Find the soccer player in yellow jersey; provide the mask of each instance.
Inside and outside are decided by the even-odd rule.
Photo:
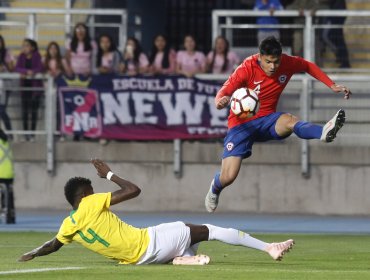
[[[21,256],[19,261],[29,261],[36,257],[47,255],[57,251],[64,245],[76,241],[85,247],[106,257],[117,260],[122,264],[141,264],[164,263],[172,262],[179,265],[194,264],[208,264],[210,260],[209,256],[195,254],[201,241],[216,240],[233,245],[239,245],[256,249],[266,252],[275,260],[281,260],[284,254],[292,248],[294,241],[290,240],[279,243],[266,243],[238,230],[229,228],[223,228],[208,224],[202,225],[194,225],[181,222],[168,223],[143,229],[132,227],[121,220],[109,210],[110,206],[133,198],[140,194],[140,188],[131,182],[113,174],[108,165],[99,159],[93,159],[92,163],[96,169],[99,176],[114,181],[121,189],[111,193],[94,193],[90,180],[85,178],[77,177],[70,179],[65,186],[65,194],[66,198],[73,208],[69,216],[65,218],[56,237],[37,248]]]

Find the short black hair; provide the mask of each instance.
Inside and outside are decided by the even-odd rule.
[[[81,188],[86,187],[91,187],[91,182],[89,179],[81,177],[75,177],[68,180],[64,188],[64,190],[65,196],[68,202],[73,206],[74,204],[76,195]]]
[[[261,55],[267,55],[280,56],[282,53],[282,47],[280,41],[273,36],[269,36],[262,40],[259,45],[259,51]]]

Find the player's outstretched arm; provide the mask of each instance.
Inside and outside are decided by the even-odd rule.
[[[36,257],[47,255],[54,252],[58,251],[63,245],[57,238],[51,239],[53,240],[48,241],[41,246],[21,256],[18,260],[19,262],[23,262],[31,260],[35,258]]]
[[[99,159],[92,159],[91,161],[97,171],[98,176],[102,178],[107,178],[108,173],[111,172],[110,175],[109,181],[110,180],[117,184],[121,189],[112,193],[110,205],[113,205],[136,197],[140,194],[141,190],[138,186],[129,181],[122,178],[112,173],[111,170],[107,164]]]

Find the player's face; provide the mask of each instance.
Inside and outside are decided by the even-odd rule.
[[[280,65],[281,61],[281,56],[265,55],[261,55],[260,53],[259,58],[260,66],[267,76],[271,76],[276,72]]]

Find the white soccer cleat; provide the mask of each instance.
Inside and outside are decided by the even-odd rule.
[[[205,198],[205,206],[207,211],[211,213],[215,211],[218,205],[219,195],[220,194],[214,194],[212,191],[212,185],[214,184],[214,180],[213,179],[209,190]]]
[[[177,257],[173,259],[173,265],[207,265],[210,261],[210,257],[206,255],[196,255],[194,256],[189,256]]]
[[[281,261],[285,253],[289,252],[290,249],[292,249],[294,244],[295,244],[294,240],[290,239],[288,240],[283,242],[277,243],[271,243],[268,245],[266,250],[269,254],[274,260]]]
[[[324,142],[332,142],[335,138],[337,133],[343,125],[345,121],[345,111],[341,108],[333,117],[332,119],[327,122],[323,128],[322,134],[320,140]]]

